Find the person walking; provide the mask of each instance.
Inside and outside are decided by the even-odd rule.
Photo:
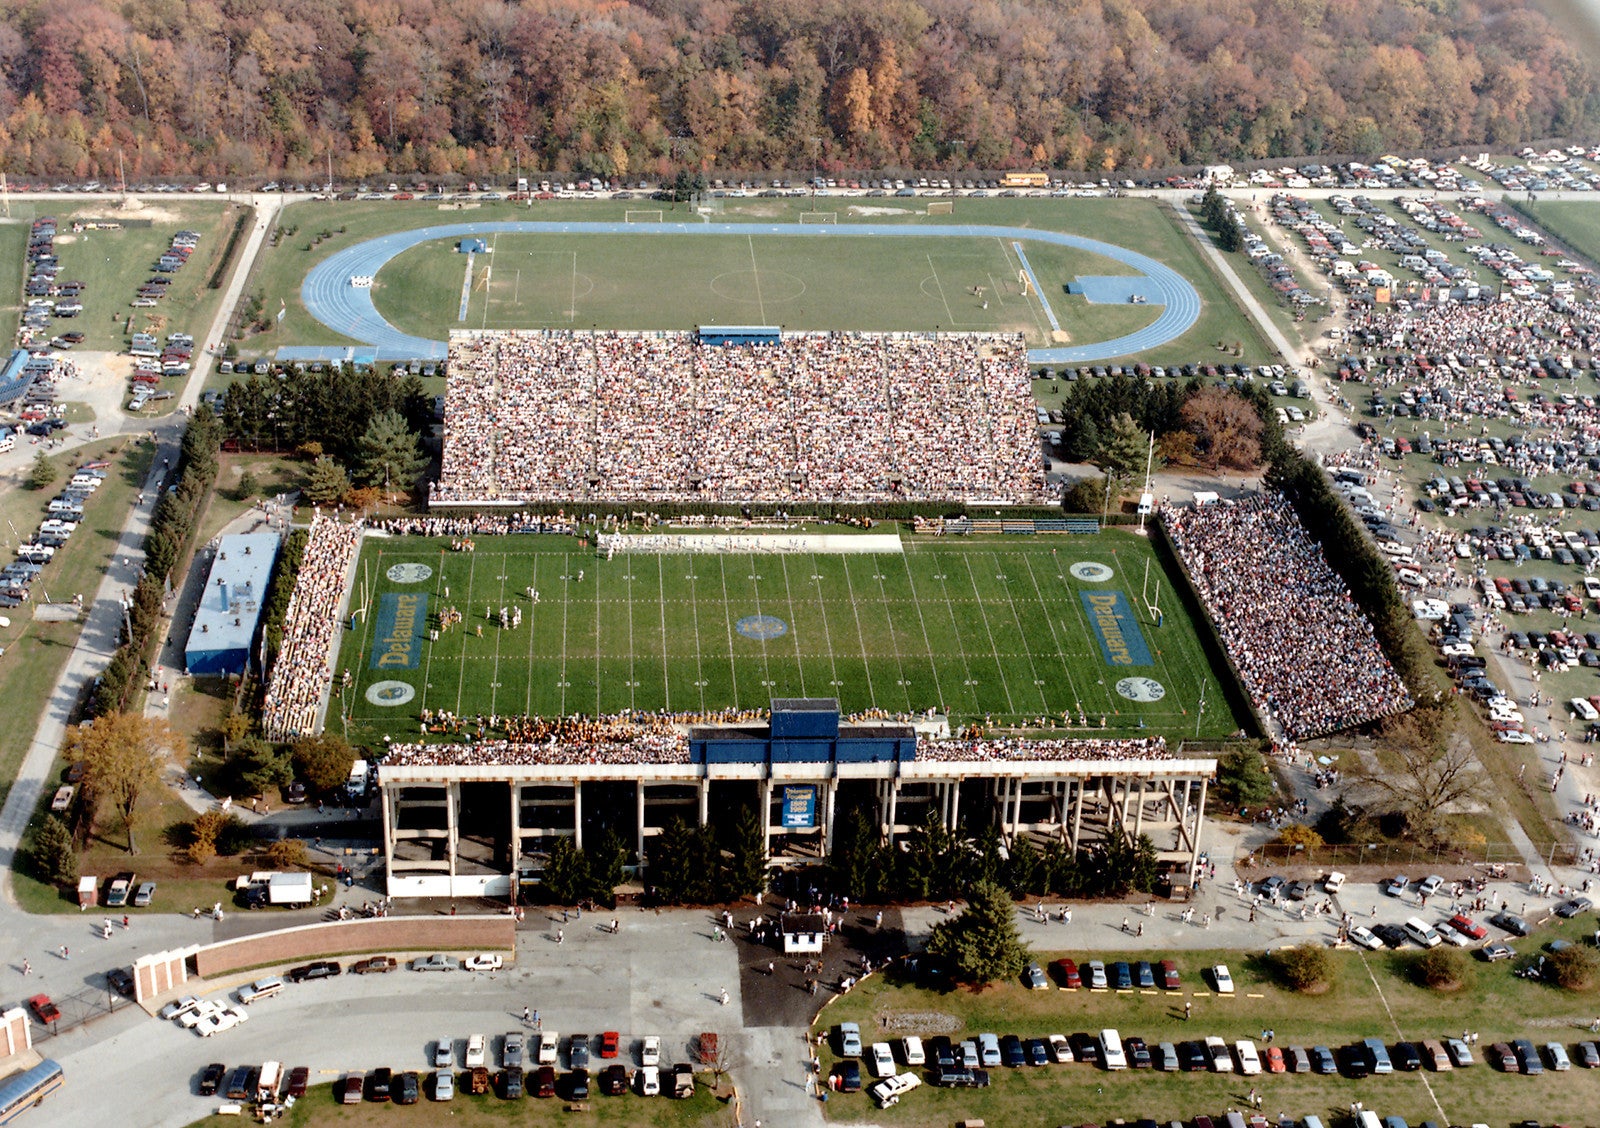
[[[26,977],[31,975],[32,971],[30,962],[25,957],[21,964],[21,974]]]
[[[564,930],[558,929],[556,932],[556,943],[559,945],[563,943],[564,939]]]
[[[526,1005],[523,1010],[522,1019],[523,1025],[529,1025],[531,1021],[531,1009]]]
[[[1186,1001],[1184,1008],[1184,1016],[1186,1022],[1190,1020],[1192,1016],[1192,1010],[1193,1006],[1192,1001]]]

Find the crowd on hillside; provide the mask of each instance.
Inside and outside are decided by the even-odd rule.
[[[270,740],[280,741],[315,732],[318,709],[331,684],[333,674],[331,660],[346,577],[360,543],[363,526],[358,522],[346,523],[318,514],[313,520],[283,624],[281,645],[268,678],[261,723],[263,735]]]
[[[1162,507],[1162,519],[1244,685],[1261,713],[1276,718],[1291,740],[1333,732],[1409,708],[1413,702],[1341,578],[1335,574],[1287,501],[1277,494],[1260,494],[1202,507]]]
[[[434,503],[610,500],[735,502],[822,499],[841,501],[980,500],[1031,503],[1044,499],[1045,485],[1025,350],[1020,335],[814,333],[785,335],[782,344],[727,347],[698,344],[694,334],[549,331],[501,331],[458,335],[452,343],[441,478],[433,492]]]

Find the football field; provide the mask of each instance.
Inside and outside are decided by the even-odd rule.
[[[1049,542],[1024,537],[906,541],[904,554],[620,554],[607,562],[568,536],[480,538],[476,551],[456,552],[441,538],[372,539],[363,548],[351,608],[367,608],[343,642],[339,665],[353,680],[330,709],[330,726],[344,704],[352,738],[413,737],[421,708],[473,715],[612,713],[626,709],[698,712],[730,707],[764,708],[774,696],[837,696],[845,713],[947,711],[954,725],[975,721],[1016,724],[1065,715],[1124,736],[1140,729],[1176,737],[1223,736],[1240,727],[1196,635],[1145,540],[1109,529],[1097,536]],[[1162,623],[1155,623],[1140,599],[1149,561],[1151,592],[1159,580]],[[501,609],[521,612],[520,626],[501,626]],[[441,614],[453,608],[461,624],[441,628]]]

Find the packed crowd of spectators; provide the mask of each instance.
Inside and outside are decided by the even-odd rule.
[[[269,740],[280,741],[315,732],[319,707],[329,689],[333,675],[331,660],[339,620],[338,611],[349,569],[359,546],[363,527],[359,522],[344,523],[319,514],[314,517],[283,624],[282,642],[268,678],[261,723],[263,734]]]
[[[576,521],[565,517],[523,513],[496,513],[492,512],[451,516],[403,517],[381,519],[370,523],[371,527],[389,532],[397,536],[456,537],[542,533],[570,535],[577,527]]]
[[[1341,578],[1335,574],[1287,501],[1277,494],[1261,494],[1193,509],[1162,506],[1162,519],[1243,683],[1262,715],[1275,718],[1291,741],[1337,731],[1410,708],[1413,702]]]
[[[693,334],[548,331],[457,333],[452,342],[442,473],[432,497],[436,504],[549,500],[840,501],[954,500],[1041,501],[1046,493],[1025,351],[1021,335],[808,333],[785,335],[782,345],[702,346]]]
[[[940,762],[963,761],[1129,761],[1169,759],[1170,755],[1164,737],[1125,739],[1107,738],[1047,739],[1033,740],[1010,738],[962,739],[939,740],[919,738],[916,755],[918,759]]]

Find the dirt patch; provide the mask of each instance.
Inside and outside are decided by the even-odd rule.
[[[954,1016],[940,1012],[907,1012],[886,1014],[882,1019],[883,1029],[904,1033],[927,1035],[952,1033],[964,1027],[962,1020]]]
[[[117,210],[125,214],[133,214],[142,219],[148,219],[155,223],[177,223],[182,222],[178,214],[167,208],[148,204],[135,197],[129,196],[124,199]]]
[[[909,214],[918,214],[916,209],[865,205],[851,205],[846,209],[850,214],[865,216],[889,216]]]

